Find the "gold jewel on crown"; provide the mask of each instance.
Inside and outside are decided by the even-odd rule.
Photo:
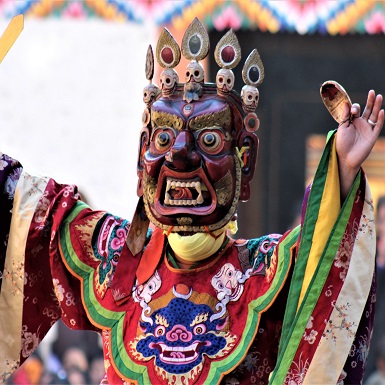
[[[151,44],[148,48],[146,60],[146,77],[149,83],[143,90],[143,99],[148,109],[159,96],[167,98],[174,94],[179,86],[183,87],[183,100],[189,103],[200,99],[205,92],[211,93],[214,85],[210,83],[204,83],[204,68],[199,62],[209,54],[209,40],[208,33],[199,20],[195,18],[187,29],[183,37],[180,50],[178,43],[165,27],[158,39],[156,50],[156,58],[158,63],[163,69],[160,76],[160,89],[152,81],[154,70],[154,57]],[[216,93],[223,97],[233,96],[242,107],[244,118],[244,125],[247,131],[254,132],[259,128],[259,120],[255,112],[259,99],[258,86],[264,81],[264,67],[257,49],[253,50],[245,61],[242,71],[242,78],[245,84],[242,89],[240,95],[233,90],[235,79],[232,69],[236,67],[241,59],[241,49],[237,37],[231,28],[221,39],[216,46],[214,54],[215,60],[220,68],[216,76]],[[191,62],[187,65],[185,73],[185,83],[180,84],[178,75],[174,68],[179,64],[182,55]]]

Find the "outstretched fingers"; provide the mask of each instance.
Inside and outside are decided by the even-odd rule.
[[[352,117],[355,118],[359,118],[360,116],[360,110],[361,108],[359,104],[358,103],[354,103],[351,107],[351,108],[350,112]]]
[[[373,128],[377,125],[382,104],[383,100],[382,94],[378,94],[376,97],[374,90],[370,90],[368,96],[367,102],[364,111],[362,115],[362,118],[368,121],[368,122]]]
[[[384,123],[385,118],[385,114],[383,109],[381,109],[378,114],[377,121],[376,119],[376,123],[373,127],[373,130],[376,132],[377,136],[379,135]]]
[[[372,112],[375,102],[376,96],[374,90],[370,90],[368,93],[367,101],[363,112],[362,117],[363,119],[368,120]]]
[[[370,115],[368,119],[368,123],[372,125],[374,127],[379,123],[378,121],[383,99],[382,96],[383,95],[377,95],[375,99],[373,108]]]

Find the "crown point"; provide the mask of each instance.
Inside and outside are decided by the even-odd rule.
[[[187,60],[195,60],[199,61],[204,59],[207,55],[209,50],[209,37],[207,31],[199,20],[196,17],[189,26],[186,31],[183,37],[181,46],[182,54]]]
[[[257,66],[253,66],[249,69],[248,73],[248,77],[252,83],[256,83],[260,77],[260,75],[259,70]]]
[[[264,79],[264,67],[258,51],[254,49],[247,58],[242,71],[242,76],[245,84],[250,85],[256,87],[262,83]]]
[[[195,34],[189,39],[188,44],[190,51],[193,55],[197,55],[199,52],[202,46],[202,42],[200,38],[197,34]]]
[[[224,47],[221,52],[221,57],[224,63],[225,63],[228,65],[229,65],[233,62],[236,55],[235,51],[233,47],[229,45],[228,45]]]
[[[161,51],[160,56],[161,54],[161,57],[164,62],[165,63],[169,65],[173,62],[174,58],[173,52],[171,48],[169,47],[164,47]]]
[[[164,28],[158,40],[156,50],[156,54],[157,60],[160,66],[164,68],[173,68],[179,64],[180,58],[180,49],[177,43],[169,31],[165,28]]]
[[[235,34],[231,28],[222,38],[221,38],[217,45],[215,49],[214,56],[217,63],[221,68],[228,69],[232,69],[236,67],[239,62],[241,58],[241,49],[237,38]]]
[[[145,72],[147,81],[148,80],[151,82],[152,79],[154,74],[154,58],[153,54],[152,47],[150,44],[147,50],[146,59]]]

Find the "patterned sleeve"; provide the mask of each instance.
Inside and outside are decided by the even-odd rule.
[[[59,184],[49,178],[31,176],[25,172],[20,163],[1,153],[0,160],[0,239],[0,383],[4,382],[9,375],[35,350],[52,325],[60,318],[62,312],[58,300],[63,293],[52,278],[52,272],[61,270],[63,276],[67,277],[67,288],[64,302],[70,310],[72,319],[78,318],[77,329],[93,329],[92,325],[88,322],[81,304],[79,283],[68,274],[59,256],[58,241],[58,228],[67,214],[80,198],[75,186]]]
[[[17,181],[22,171],[20,163],[3,154],[0,154],[0,200],[1,198],[0,212],[0,278],[4,275],[1,274],[4,270],[6,248],[9,232],[14,194]],[[1,289],[2,280],[0,279],[0,293]]]
[[[309,385],[316,383],[345,385],[361,383],[371,334],[374,312],[373,306],[374,290],[373,284],[375,253],[374,209],[369,186],[363,171],[358,174],[348,196],[341,206],[339,190],[338,165],[334,137],[330,135],[319,165],[309,194],[306,196],[301,234],[288,296],[288,305],[285,312],[277,363],[270,379],[271,385],[286,384],[296,384]]]
[[[375,312],[376,290],[376,280],[373,278],[369,295],[352,345],[339,380],[339,384],[345,385],[352,384],[357,384],[361,383],[365,372],[372,334]]]

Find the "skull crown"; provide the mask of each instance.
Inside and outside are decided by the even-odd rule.
[[[185,71],[185,81],[183,85],[183,100],[189,103],[200,99],[205,92],[204,73],[204,68],[199,62],[207,56],[209,51],[209,40],[208,33],[199,20],[196,17],[186,30],[180,47],[168,30],[164,28],[157,42],[156,53],[157,62],[163,69],[160,76],[160,89],[151,82],[154,71],[154,63],[151,45],[148,50],[146,64],[146,76],[150,83],[145,89],[144,101],[149,109],[160,93],[166,99],[174,94],[179,84],[179,78],[177,73],[174,69],[180,62],[181,54],[190,61]],[[215,60],[220,68],[216,76],[216,89],[218,96],[227,97],[232,94],[235,82],[235,77],[232,69],[237,66],[241,58],[241,48],[235,34],[231,28],[221,39],[216,46],[214,54]],[[247,58],[242,70],[242,77],[245,85],[242,89],[240,99],[237,93],[233,94],[239,100],[246,123],[248,114],[253,114],[254,120],[259,98],[258,86],[264,81],[264,67],[258,51],[254,49]]]

